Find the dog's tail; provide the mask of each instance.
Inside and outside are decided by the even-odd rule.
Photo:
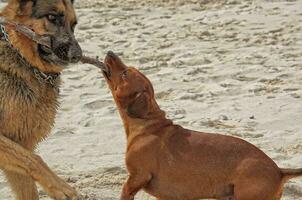
[[[283,179],[287,180],[301,176],[302,176],[302,168],[298,169],[280,169],[283,177]]]

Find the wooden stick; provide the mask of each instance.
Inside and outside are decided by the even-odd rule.
[[[81,61],[81,62],[85,64],[89,64],[93,65],[106,72],[108,71],[106,65],[102,62],[100,61],[96,58],[91,58],[84,55],[83,54]]]
[[[36,42],[37,43],[48,47],[51,48],[51,40],[49,36],[44,36],[36,34],[33,30],[26,26],[15,23],[10,21],[5,20],[4,18],[0,16],[0,24],[8,26],[14,29],[18,32],[22,34],[28,38]],[[95,66],[100,69],[104,71],[107,71],[107,69],[104,63],[100,61],[96,58],[91,58],[87,56],[83,55],[81,61],[82,63],[86,64],[90,64]]]
[[[49,47],[51,47],[51,42],[50,37],[46,36],[41,36],[35,33],[33,30],[26,26],[22,25],[20,25],[11,21],[6,20],[2,17],[0,17],[0,24],[7,26],[14,29],[18,32],[22,34],[28,38],[42,45]]]
[[[28,28],[24,26],[17,25],[15,29],[17,32],[21,33],[30,39],[42,45],[46,46],[50,48],[51,46],[51,40],[49,36],[41,36],[35,33],[35,32]]]

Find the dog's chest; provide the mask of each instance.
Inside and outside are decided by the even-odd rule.
[[[1,88],[0,97],[0,128],[1,126],[0,134],[1,134],[7,137],[29,149],[33,149],[36,145],[39,142],[48,135],[53,125],[58,105],[58,91],[47,84],[39,83],[35,80],[29,83],[22,80],[18,80],[10,78],[0,78],[0,84]]]

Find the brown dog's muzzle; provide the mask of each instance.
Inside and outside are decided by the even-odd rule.
[[[110,51],[108,51],[108,52],[105,59],[105,63],[107,70],[108,71],[103,71],[104,74],[107,79],[110,80],[110,78],[114,75],[124,71],[127,67],[122,61],[114,52]]]

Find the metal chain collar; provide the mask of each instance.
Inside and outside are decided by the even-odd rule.
[[[60,75],[60,73],[53,73],[51,74],[45,73],[34,67],[28,62],[26,60],[23,56],[18,50],[14,48],[9,39],[9,36],[5,28],[1,23],[0,25],[2,35],[3,33],[2,39],[7,42],[11,48],[17,52],[19,58],[23,65],[24,65],[30,69],[34,74],[39,83],[47,83],[56,88],[57,87],[55,81],[56,83],[56,81]]]

